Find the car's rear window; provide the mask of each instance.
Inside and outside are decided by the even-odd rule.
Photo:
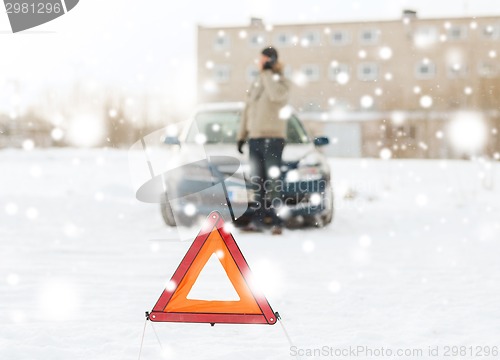
[[[201,112],[196,115],[187,135],[186,140],[187,143],[223,144],[232,144],[236,143],[236,137],[238,132],[241,115],[240,111],[209,111]],[[309,139],[307,133],[298,118],[294,114],[287,120],[287,137],[286,142],[289,144],[295,144],[308,143]]]
[[[191,126],[186,139],[186,142],[191,143],[195,142],[200,143],[212,144],[225,143],[235,143],[240,120],[240,112],[229,111],[221,112],[201,112],[197,114],[193,123]]]

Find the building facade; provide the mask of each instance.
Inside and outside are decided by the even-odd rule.
[[[381,149],[389,148],[395,157],[460,157],[465,155],[445,141],[448,124],[458,112],[468,111],[486,124],[488,135],[479,153],[493,157],[498,153],[500,145],[496,138],[500,113],[500,17],[455,18],[451,19],[420,19],[413,11],[405,11],[401,19],[384,21],[308,24],[268,25],[256,18],[249,25],[238,27],[198,27],[198,102],[242,101],[245,97],[245,92],[258,72],[256,60],[264,46],[272,45],[276,47],[285,66],[285,74],[294,84],[290,102],[315,131],[325,133],[333,139],[331,154],[342,156],[378,156]]]

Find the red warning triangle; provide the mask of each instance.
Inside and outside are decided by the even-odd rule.
[[[204,323],[275,324],[277,319],[265,296],[252,285],[251,272],[245,259],[231,233],[224,228],[224,220],[219,212],[214,211],[207,218],[201,230],[181,262],[167,286],[149,315],[150,321],[163,322],[189,322]],[[202,300],[187,298],[198,277],[210,258],[214,254],[218,258],[240,300]]]

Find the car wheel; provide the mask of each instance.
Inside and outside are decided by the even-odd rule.
[[[246,226],[251,222],[252,218],[251,216],[248,216],[244,214],[236,219],[235,223],[234,223],[236,227],[242,227]]]
[[[334,213],[333,193],[332,189],[330,185],[328,185],[323,196],[324,197],[325,209],[320,213],[308,216],[304,216],[304,226],[310,226],[318,228],[321,228],[331,223],[333,219]]]
[[[196,217],[192,217],[179,213],[174,216],[174,213],[170,203],[166,194],[163,194],[161,197],[160,205],[162,217],[166,225],[173,227],[177,226],[176,217],[180,226],[186,226],[188,227],[193,225],[196,221]]]
[[[166,225],[173,227],[177,226],[176,225],[175,217],[174,216],[173,211],[166,195],[167,194],[162,194],[160,204],[161,211],[162,217]]]
[[[331,223],[333,221],[334,215],[334,197],[333,190],[331,186],[329,184],[325,190],[324,198],[325,202],[325,209],[321,215],[323,221],[323,225],[327,225]]]
[[[309,226],[319,228],[323,227],[325,225],[322,216],[319,214],[315,214],[317,215],[304,216],[304,224],[305,226]]]

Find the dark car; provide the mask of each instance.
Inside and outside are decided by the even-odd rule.
[[[175,176],[166,176],[165,181],[165,192],[162,196],[161,209],[165,223],[170,226],[182,225],[191,226],[199,216],[207,214],[217,206],[225,205],[210,192],[205,190],[218,183],[223,183],[224,196],[229,200],[236,219],[236,225],[242,225],[248,222],[254,211],[253,193],[248,178],[248,149],[245,144],[243,156],[237,151],[236,136],[244,107],[244,103],[220,103],[200,106],[179,136],[166,136],[164,141],[177,159],[181,159],[186,166],[182,166],[182,171],[177,171]],[[288,225],[304,224],[320,227],[330,223],[333,219],[334,209],[330,170],[327,160],[318,148],[328,144],[328,139],[324,137],[311,139],[296,114],[288,106],[279,114],[287,124],[287,135],[281,170],[283,198],[280,213],[287,221]],[[199,152],[205,152],[201,158]]]

